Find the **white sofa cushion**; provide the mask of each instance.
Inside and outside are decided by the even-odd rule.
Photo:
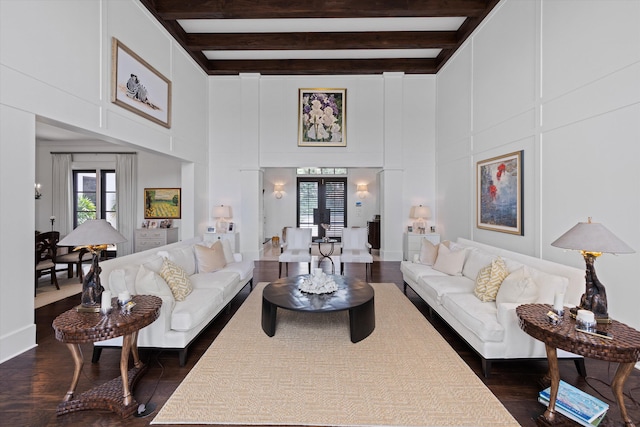
[[[189,278],[183,268],[166,258],[165,258],[159,274],[167,283],[176,301],[183,301],[191,292],[193,288]]]
[[[194,328],[210,317],[211,313],[218,310],[219,305],[223,302],[222,290],[215,288],[194,288],[189,297],[182,301],[177,302],[171,316],[171,329],[178,331],[188,331]]]
[[[504,338],[504,327],[497,321],[497,308],[495,302],[480,302],[473,293],[447,293],[442,299],[442,304],[453,316],[457,320],[484,342],[501,342]]]
[[[481,250],[477,248],[469,248],[468,253],[462,272],[462,274],[470,279],[475,281],[481,269],[491,264],[496,257],[496,256],[487,252]]]
[[[441,304],[442,297],[446,294],[459,293],[472,293],[475,283],[471,280],[463,276],[449,276],[443,274],[439,276],[424,276],[420,277],[418,283],[421,287],[423,292],[427,294],[431,299],[439,304]],[[476,298],[476,303],[478,302]]]
[[[440,243],[438,250],[438,256],[433,266],[435,270],[451,275],[461,276],[466,256],[466,249],[452,250]]]
[[[216,241],[210,248],[202,245],[194,245],[195,258],[197,259],[198,273],[208,273],[217,271],[223,269],[226,265],[226,261],[223,249],[223,245],[220,241]]]
[[[538,286],[530,275],[527,266],[523,266],[511,273],[504,279],[496,297],[496,304],[511,303],[518,303],[522,304],[535,302],[538,298]]]
[[[235,295],[236,290],[233,284],[239,280],[239,274],[234,272],[225,270],[226,271],[218,271],[211,273],[198,273],[190,277],[190,279],[193,285],[194,289],[217,289],[221,291],[222,298],[226,298]]]
[[[184,269],[185,273],[189,276],[196,272],[196,267],[195,258],[194,254],[193,247],[189,246],[189,247],[178,248],[172,249],[168,251],[158,251],[158,255],[164,258],[167,258]]]
[[[407,276],[410,280],[414,282],[418,282],[419,278],[423,276],[441,276],[450,277],[446,274],[435,270],[430,266],[427,266],[423,264],[406,261],[401,261],[401,270],[403,274]]]

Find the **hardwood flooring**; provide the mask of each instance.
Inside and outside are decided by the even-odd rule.
[[[148,426],[159,408],[163,405],[249,294],[247,286],[233,301],[229,312],[224,311],[190,347],[186,367],[179,367],[177,353],[140,349],[140,356],[150,367],[134,390],[134,395],[138,402],[150,403],[156,406],[156,411],[146,417],[131,417],[124,419],[107,411],[82,411],[56,417],[56,408],[69,387],[73,371],[73,362],[66,346],[56,340],[51,325],[56,316],[78,304],[79,296],[71,297],[35,310],[38,346],[0,365],[0,426]],[[537,394],[540,389],[539,380],[547,371],[546,360],[493,363],[491,378],[486,379],[482,376],[480,359],[443,321],[436,317],[429,320],[518,421],[523,426],[534,426],[536,417],[543,412],[543,406],[537,402]],[[619,411],[608,386],[618,365],[590,359],[586,359],[587,379],[580,377],[571,361],[560,362],[561,378],[589,393],[609,402],[611,408],[602,425],[621,426]],[[99,363],[91,364],[92,345],[82,345],[84,365],[77,391],[81,392],[119,376],[120,351],[104,350]],[[625,386],[627,408],[632,419],[640,426],[640,371],[634,370]],[[394,282],[402,289],[403,282],[398,262],[378,262],[374,265],[372,282]],[[278,261],[256,261],[254,275],[254,283],[278,279]],[[410,289],[407,296],[427,318],[428,308]],[[346,274],[364,277],[364,265],[345,266]],[[290,264],[290,275],[306,273],[306,265]],[[329,263],[324,263],[325,272]]]

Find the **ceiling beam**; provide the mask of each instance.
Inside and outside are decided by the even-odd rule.
[[[142,2],[150,9],[154,9],[161,18],[170,20],[185,19],[267,19],[290,18],[358,18],[387,17],[431,17],[454,16],[477,16],[483,13],[487,6],[487,0],[319,0],[313,1],[303,0],[146,0]]]
[[[455,31],[424,32],[416,31],[401,31],[397,32],[345,32],[321,33],[214,33],[185,34],[185,42],[188,49],[203,50],[321,50],[344,49],[417,49],[440,48],[454,48],[457,42],[457,36]]]
[[[347,60],[209,60],[207,67],[208,75],[236,75],[240,73],[259,73],[265,75],[333,75],[356,74],[381,74],[385,72],[404,72],[408,74],[434,74],[437,68],[436,59],[349,59]]]

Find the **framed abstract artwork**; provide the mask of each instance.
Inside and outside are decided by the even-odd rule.
[[[117,39],[112,38],[112,64],[111,99],[113,103],[165,127],[170,128],[171,120],[171,81],[166,78],[154,68]]]
[[[144,219],[181,219],[181,188],[144,188]]]
[[[477,198],[477,228],[520,235],[524,235],[523,220],[523,159],[524,151],[519,151],[477,162],[476,170]]]
[[[337,89],[317,88],[315,89],[299,89],[298,130],[298,146],[317,147],[346,147],[346,89]]]

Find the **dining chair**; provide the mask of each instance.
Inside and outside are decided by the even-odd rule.
[[[288,275],[288,262],[304,262],[308,263],[309,269],[309,273],[311,273],[311,252],[312,236],[310,228],[296,228],[288,227],[283,234],[286,236],[286,241],[283,242],[281,246],[281,253],[279,256],[279,277],[281,277],[282,268],[282,264],[285,263],[287,277]]]
[[[92,261],[93,255],[84,247],[76,251],[75,252],[74,247],[58,246],[56,254],[56,264],[67,264],[67,276],[69,279],[73,277],[73,268],[76,267],[76,274],[80,282],[83,282],[84,272],[82,266],[83,263]]]
[[[46,232],[35,234],[35,285],[34,292],[37,287],[39,278],[45,274],[50,274],[51,279],[51,284],[55,285],[58,290],[60,289],[57,279],[56,272],[56,259],[57,243],[59,240],[59,232],[56,231]]]
[[[365,263],[365,274],[367,283],[370,277],[373,263],[373,257],[371,253],[372,245],[368,243],[368,232],[366,228],[342,228],[340,264],[340,270],[344,275],[344,263]]]

